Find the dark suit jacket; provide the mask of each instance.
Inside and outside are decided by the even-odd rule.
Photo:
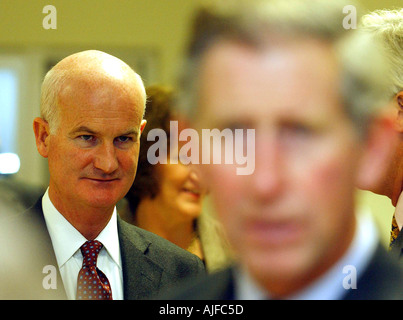
[[[365,272],[357,282],[357,289],[347,289],[343,300],[373,300],[390,299],[403,300],[403,271],[383,248],[379,245],[374,256]],[[234,267],[231,267],[216,273],[189,283],[174,291],[170,290],[159,296],[158,299],[183,300],[234,300]]]
[[[400,261],[400,263],[402,266],[403,268],[403,231],[401,231],[398,236],[393,242],[391,246],[391,253],[394,257]]]
[[[168,241],[152,233],[124,222],[118,215],[118,232],[122,261],[123,279],[124,299],[146,299],[152,297],[162,289],[175,285],[181,280],[198,276],[204,273],[204,265],[198,257],[182,249]],[[16,298],[39,299],[61,299],[66,298],[64,287],[58,269],[56,259],[49,234],[47,230],[42,209],[41,198],[33,207],[13,219],[11,225],[18,230],[24,229],[28,231],[21,245],[29,254],[33,253],[33,257],[29,263],[29,273],[33,275],[34,283],[26,297],[21,291],[21,297],[17,294]],[[49,265],[57,268],[57,289],[44,289],[43,283],[45,275],[43,267]],[[37,293],[37,296],[32,297],[32,292]]]

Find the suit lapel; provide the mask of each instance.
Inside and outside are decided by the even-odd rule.
[[[124,299],[139,299],[150,296],[151,293],[157,292],[160,284],[161,278],[164,268],[155,261],[149,258],[147,255],[151,242],[143,237],[137,230],[137,228],[125,222],[118,216],[118,227],[119,239],[122,261],[124,295]],[[46,273],[42,273],[44,267],[48,265],[55,266],[57,271],[57,290],[52,289],[44,290],[41,282],[38,288],[44,295],[44,299],[65,299],[67,298],[58,267],[56,258],[49,233],[46,226],[42,208],[41,197],[34,206],[27,211],[21,217],[23,222],[28,226],[35,225],[35,234],[39,235],[34,243],[29,246],[34,246],[33,250],[45,253],[43,258],[34,265],[38,265],[36,273],[40,274],[42,279],[46,277]]]
[[[141,234],[137,232],[137,228],[125,222],[118,216],[118,226],[119,238],[122,261],[123,278],[124,288],[124,300],[141,299],[150,296],[150,294],[157,291],[160,283],[163,271],[163,267],[154,261],[147,257],[147,252],[151,243],[149,240],[145,239]]]
[[[211,281],[211,287],[210,285],[206,294],[211,296],[208,299],[217,300],[235,300],[235,290],[234,288],[235,278],[234,274],[235,270],[233,266],[216,273],[214,280],[215,281]],[[206,299],[208,298],[202,296],[201,299]]]
[[[391,250],[391,254],[398,260],[400,259],[400,262],[403,266],[403,229],[399,234],[398,236],[392,244],[390,250]]]

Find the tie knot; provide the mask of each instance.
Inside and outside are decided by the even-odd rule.
[[[86,242],[80,247],[83,257],[83,266],[89,266],[87,267],[96,266],[97,258],[99,253],[103,246],[102,243],[96,240],[91,240]]]

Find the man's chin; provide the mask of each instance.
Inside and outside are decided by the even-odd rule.
[[[106,195],[98,194],[88,198],[85,201],[89,207],[103,209],[113,208],[122,197],[115,196],[110,194]]]

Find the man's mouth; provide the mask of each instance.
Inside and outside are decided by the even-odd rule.
[[[85,179],[94,181],[103,183],[112,182],[118,180],[118,178],[96,178],[86,177]]]

